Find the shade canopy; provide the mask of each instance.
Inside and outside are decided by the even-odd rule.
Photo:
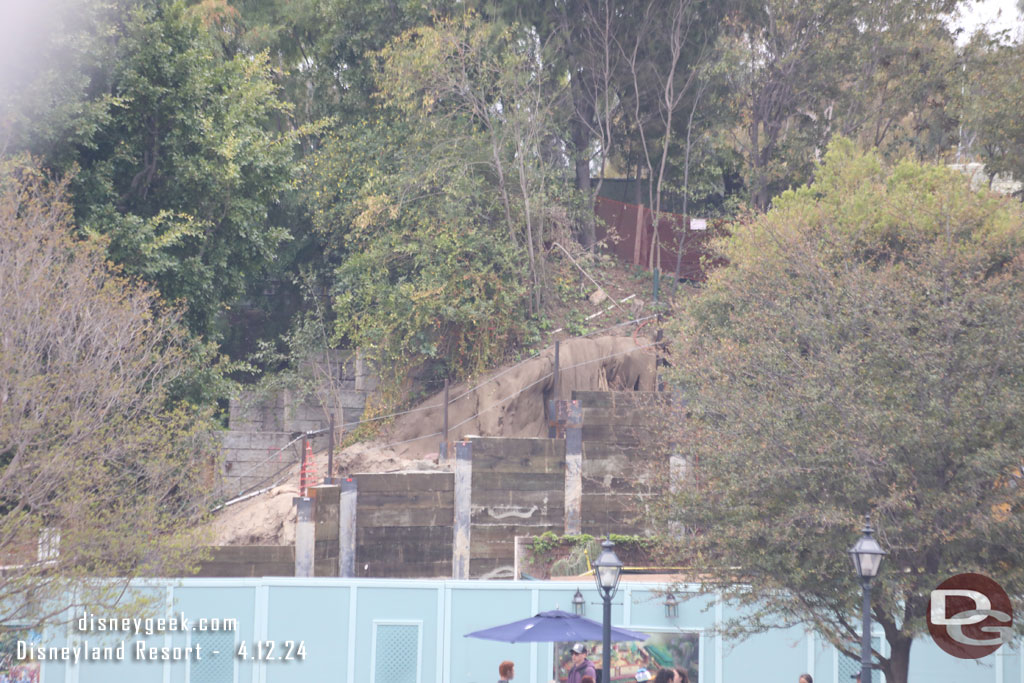
[[[526,642],[550,642],[593,641],[602,640],[602,624],[585,617],[558,610],[553,610],[540,613],[530,618],[469,633],[464,636],[511,643]],[[649,638],[648,634],[621,628],[611,627],[611,638],[612,642],[629,641],[643,641]]]

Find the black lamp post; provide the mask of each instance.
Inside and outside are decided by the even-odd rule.
[[[611,681],[610,663],[611,632],[611,601],[616,591],[623,567],[622,563],[613,551],[614,544],[609,538],[602,542],[602,552],[592,566],[595,572],[595,581],[603,599],[603,641],[602,664],[602,680],[606,682]]]
[[[871,642],[871,616],[870,581],[878,574],[883,557],[886,553],[872,535],[874,531],[871,525],[869,516],[865,516],[865,525],[862,531],[863,534],[853,547],[848,551],[862,585],[862,623],[861,668],[860,683],[872,683]]]

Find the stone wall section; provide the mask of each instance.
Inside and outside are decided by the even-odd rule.
[[[514,538],[518,535],[538,535],[547,531],[561,533],[564,525],[564,489],[565,439],[511,438],[487,438],[475,437],[470,439],[472,446],[472,477],[470,543],[470,577],[475,578],[512,578],[514,574]]]
[[[659,449],[656,438],[657,425],[652,424],[652,416],[659,413],[653,408],[666,400],[663,392],[573,392],[573,400],[579,400],[583,407],[582,512],[582,532],[597,536],[611,532],[623,534],[646,534],[649,530],[645,528],[643,504],[652,492],[664,487],[657,481],[652,481],[650,468],[637,466],[638,462],[649,461]]]
[[[451,472],[399,472],[355,475],[358,490],[357,499],[355,553],[355,575],[378,577],[450,577],[452,572],[452,555],[454,508],[454,478]]]
[[[221,498],[231,498],[262,486],[270,485],[278,474],[300,460],[302,453],[301,442],[288,445],[304,433],[327,430],[333,411],[337,430],[362,418],[368,396],[378,387],[377,377],[359,353],[345,350],[332,350],[304,363],[300,371],[303,376],[318,379],[310,391],[281,390],[269,396],[253,392],[244,392],[236,399],[231,400],[229,408],[229,428],[222,437],[221,479],[218,493]],[[329,441],[326,434],[312,438],[314,451],[325,450]]]

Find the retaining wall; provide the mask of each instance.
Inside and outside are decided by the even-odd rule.
[[[303,364],[300,374],[318,380],[311,382],[313,387],[307,394],[283,389],[269,396],[252,392],[243,392],[239,398],[231,400],[229,408],[229,428],[222,437],[222,467],[218,493],[223,498],[230,498],[271,483],[278,473],[301,460],[301,446],[297,444],[281,451],[293,440],[305,433],[328,429],[332,411],[339,434],[344,429],[343,425],[360,421],[368,395],[377,388],[378,379],[359,353],[335,349]],[[327,447],[328,437],[323,435],[313,438],[313,450],[320,451]]]
[[[402,472],[381,474],[360,474],[354,476],[358,489],[356,512],[355,563],[354,571],[357,576],[392,577],[445,577],[451,575],[454,507],[454,476],[447,472]]]
[[[664,487],[653,466],[666,459],[653,438],[652,405],[665,399],[653,392],[576,392],[577,402],[562,407],[564,438],[473,438],[455,445],[458,455],[455,472],[407,472],[356,474],[341,485],[351,490],[339,496],[339,486],[313,487],[310,495],[316,499],[315,571],[317,576],[512,578],[515,572],[515,537],[545,533],[645,534],[643,507],[649,497]],[[256,559],[237,560],[239,576],[257,576],[259,571],[284,571],[269,561],[261,565]],[[226,560],[218,555],[211,571],[223,572]],[[354,518],[352,525],[339,521]]]
[[[472,478],[470,540],[470,576],[486,578],[512,578],[514,574],[514,538],[518,535],[538,535],[546,531],[562,532],[564,524],[565,439],[509,438],[472,438]]]

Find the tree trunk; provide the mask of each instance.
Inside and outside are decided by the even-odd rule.
[[[576,231],[581,245],[586,249],[592,249],[596,240],[596,234],[593,208],[594,202],[590,171],[588,151],[590,139],[587,127],[580,118],[584,116],[592,116],[593,107],[587,102],[575,101],[575,108],[576,115],[571,123],[575,162],[576,187],[584,196],[584,208],[577,219]],[[571,89],[574,101],[585,99],[577,92],[580,88],[575,84]]]
[[[910,650],[913,642],[912,638],[900,634],[888,640],[891,650],[889,658],[881,663],[881,668],[885,675],[885,683],[907,683],[908,675]],[[880,682],[880,677],[876,675],[872,680]]]

